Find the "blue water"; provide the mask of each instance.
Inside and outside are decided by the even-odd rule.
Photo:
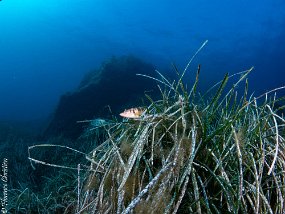
[[[209,40],[208,44],[199,54],[193,64],[202,63],[201,78],[204,86],[221,79],[226,72],[235,73],[256,66],[251,76],[250,88],[257,95],[269,89],[275,88],[285,84],[285,4],[284,0],[276,0],[272,1],[258,0],[249,1],[245,0],[234,1],[224,0],[215,1],[195,0],[179,0],[175,1],[165,0],[68,0],[1,0],[0,5],[0,120],[31,120],[45,118],[51,114],[58,102],[60,95],[77,87],[85,73],[98,68],[102,61],[114,55],[118,56],[129,54],[137,56],[163,70],[171,67],[171,63],[175,62],[180,68],[184,67],[189,59],[205,40]],[[189,71],[194,73],[197,67],[193,65]]]

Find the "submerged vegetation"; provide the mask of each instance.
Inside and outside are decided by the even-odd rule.
[[[247,78],[252,69],[230,76],[226,74],[223,80],[218,83],[202,96],[198,93],[199,65],[193,85],[188,89],[183,81],[184,75],[193,58],[181,73],[174,67],[179,79],[171,82],[158,72],[159,79],[142,74],[140,76],[150,78],[157,82],[161,95],[161,99],[155,101],[147,95],[150,104],[144,108],[144,112],[137,119],[124,119],[121,123],[116,120],[93,119],[85,135],[93,137],[95,148],[90,152],[82,152],[66,147],[67,149],[85,156],[87,162],[78,164],[77,167],[60,166],[67,169],[61,169],[57,177],[50,178],[45,198],[38,197],[26,190],[14,197],[13,211],[18,212],[35,208],[41,213],[54,212],[77,213],[241,213],[284,213],[285,187],[285,146],[285,121],[284,116],[281,112],[285,107],[282,103],[283,98],[277,98],[274,94],[279,88],[257,97],[248,94],[248,82]],[[38,204],[33,205],[24,202],[33,196],[38,200]],[[239,77],[228,90],[226,86],[230,78]],[[47,162],[43,162],[30,156],[30,161],[58,167]],[[244,85],[243,95],[237,95],[237,85]],[[35,149],[35,145],[28,150]]]

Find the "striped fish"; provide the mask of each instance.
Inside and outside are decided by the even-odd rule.
[[[139,107],[137,108],[132,108],[128,109],[121,113],[120,112],[120,116],[127,118],[133,119],[137,119],[141,118],[141,117],[145,111],[145,109]]]

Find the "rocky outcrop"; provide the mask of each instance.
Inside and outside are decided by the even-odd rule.
[[[49,125],[44,133],[44,137],[47,138],[53,136],[62,136],[74,139],[78,138],[81,135],[84,128],[84,123],[79,123],[76,121],[88,120],[99,117],[109,117],[113,115],[117,115],[126,108],[141,104],[141,100],[144,96],[145,91],[148,90],[151,94],[157,88],[155,81],[147,78],[135,75],[138,73],[155,76],[155,67],[144,62],[139,59],[132,56],[125,56],[117,58],[115,56],[103,64],[99,70],[87,74],[80,84],[79,88],[75,91],[62,96],[56,109]]]

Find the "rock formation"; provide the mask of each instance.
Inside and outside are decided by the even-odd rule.
[[[144,93],[148,91],[152,92],[157,89],[155,80],[135,75],[138,73],[152,76],[156,75],[154,66],[146,63],[132,56],[125,56],[121,57],[114,57],[102,64],[101,68],[99,70],[88,73],[81,82],[77,90],[71,93],[68,93],[62,96],[51,120],[47,128],[44,133],[44,137],[47,138],[53,136],[63,136],[68,138],[75,139],[81,135],[86,123],[79,123],[76,121],[88,120],[100,117],[109,117],[113,115],[117,116],[122,111],[126,108],[141,104],[141,99],[145,98]]]

